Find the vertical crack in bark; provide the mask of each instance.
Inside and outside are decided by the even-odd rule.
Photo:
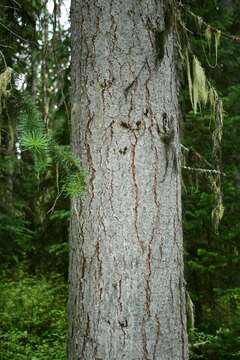
[[[96,283],[98,288],[99,296],[100,302],[102,298],[102,294],[103,290],[101,286],[102,271],[102,264],[101,255],[100,246],[100,242],[99,238],[96,242],[95,248],[96,250],[96,256],[98,264],[98,273],[96,277]],[[101,222],[103,225],[104,227],[104,224],[102,218],[100,219],[102,220]],[[96,271],[97,273],[97,268]]]
[[[93,51],[94,56],[92,56],[92,58],[96,58],[95,43],[96,38],[100,31],[100,20],[99,16],[96,16],[95,19],[96,27],[96,31],[92,36],[92,45],[94,50]]]
[[[182,360],[184,360],[186,359],[186,355],[185,348],[186,350],[185,337],[185,330],[184,311],[184,305],[185,303],[183,287],[182,279],[182,275],[180,272],[179,281],[179,292],[180,302],[179,307],[180,313],[181,327],[182,351]]]
[[[111,210],[112,211],[112,215],[114,215],[114,209],[112,200],[113,198],[113,192],[114,194],[113,187],[113,171],[112,169],[111,174],[110,187],[109,198]]]
[[[143,253],[144,251],[143,243],[140,239],[138,228],[138,216],[139,196],[139,191],[137,182],[136,169],[136,161],[135,163],[136,158],[136,154],[137,138],[136,134],[134,132],[135,142],[136,143],[132,144],[132,160],[131,167],[132,171],[133,181],[135,196],[134,216],[134,225],[137,238],[138,241],[142,250]]]
[[[114,46],[117,41],[117,34],[116,36],[117,29],[117,25],[114,17],[111,13],[111,18],[110,33],[112,34],[114,41],[112,42],[113,44],[113,48]]]
[[[147,339],[145,327],[145,319],[142,320],[141,331],[142,336],[143,344],[142,342],[143,350],[143,357],[144,355],[143,359],[145,360],[149,360],[149,355],[147,347]]]
[[[91,195],[89,203],[89,209],[91,206],[92,202],[94,198],[94,179],[96,174],[96,170],[93,166],[91,151],[90,146],[89,144],[86,144],[87,157],[88,165],[89,163],[90,172],[90,176],[89,183],[91,190]]]
[[[147,106],[146,107],[150,116],[150,120],[151,124],[149,128],[149,130],[152,136],[151,126],[152,127],[153,125],[153,113],[151,104],[150,99],[150,92],[149,87],[148,85],[151,79],[151,69],[149,64],[147,60],[146,59],[146,63],[149,74],[148,78],[145,80],[144,85],[146,101]]]
[[[157,174],[155,170],[154,177],[153,189],[154,195],[154,200],[157,207],[158,209],[159,207],[159,205],[157,197]]]
[[[130,125],[131,117],[131,113],[133,110],[133,96],[131,96],[130,101],[130,107],[128,111],[128,116],[129,124],[127,125]]]
[[[125,329],[129,328],[128,327],[128,321],[126,320],[124,321],[118,321],[120,327],[123,333],[123,346],[125,346],[126,340],[126,338],[127,334]]]
[[[156,205],[158,213],[157,216],[159,216],[160,202],[159,204],[158,195],[158,191],[159,193],[158,186],[158,170],[159,160],[158,151],[155,145],[154,149],[155,155],[155,163],[153,185],[153,187],[154,201]]]
[[[99,277],[101,277],[102,273],[102,260],[100,258],[100,244],[99,240],[97,240],[96,245],[96,254],[97,260],[99,264]]]
[[[84,353],[90,332],[90,321],[88,313],[87,315],[87,319],[85,315],[86,314],[86,310],[84,306],[84,293],[82,289],[83,285],[83,280],[85,275],[86,259],[83,255],[82,260],[80,274],[79,293],[80,299],[75,298],[76,304],[75,302],[75,307],[79,306],[80,303],[82,305],[81,306],[79,310],[79,316],[76,316],[75,321],[76,319],[76,321],[81,318],[85,320],[80,324],[78,324],[78,328],[80,326],[84,329],[83,332],[82,342],[81,347],[82,359],[84,354]],[[78,347],[78,343],[76,343],[76,350]],[[78,337],[77,340],[79,340]]]
[[[113,126],[115,122],[116,121],[112,121],[110,124],[110,138],[112,143],[113,138],[113,134],[114,134],[113,130]]]
[[[81,312],[81,310],[83,315],[84,313],[84,303],[83,299],[84,299],[83,285],[85,273],[86,262],[86,258],[85,258],[84,254],[82,254],[80,264],[80,273],[79,290],[79,294],[81,307],[79,311]]]
[[[154,235],[154,230],[153,228],[151,239],[148,246],[148,252],[146,262],[147,260],[147,272],[145,282],[146,282],[145,287],[145,296],[146,300],[145,303],[147,315],[150,317],[151,315],[150,309],[151,301],[151,287],[150,283],[151,277],[151,271],[152,251],[152,243]]]
[[[154,345],[153,356],[153,360],[157,360],[156,355],[157,351],[157,347],[160,339],[160,321],[158,316],[156,314],[155,319],[157,324],[156,337],[155,343]]]
[[[172,276],[170,273],[170,282],[169,287],[170,291],[171,301],[172,311],[174,311],[174,299],[172,285]]]
[[[122,299],[121,301],[122,293],[122,277],[121,277],[118,283],[119,290],[118,303],[119,301],[120,312],[122,312]]]
[[[90,319],[88,313],[87,315],[86,326],[85,331],[83,335],[83,342],[82,347],[81,358],[84,359],[85,357],[84,358],[84,354],[86,347],[88,340],[89,342],[90,328]],[[83,324],[79,325],[82,326],[82,325]]]

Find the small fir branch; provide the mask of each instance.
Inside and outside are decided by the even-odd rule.
[[[84,191],[85,183],[85,174],[81,168],[79,159],[71,153],[70,146],[57,144],[52,132],[47,131],[44,122],[38,109],[32,97],[27,95],[24,100],[23,108],[19,117],[18,133],[19,135],[21,150],[24,151],[30,151],[33,157],[35,170],[38,176],[43,173],[52,166],[54,166],[56,176],[57,192],[58,194],[51,210],[55,207],[57,199],[63,194],[72,197],[78,195]],[[61,186],[59,190],[59,182]]]
[[[181,148],[184,151],[188,153],[193,153],[198,159],[202,161],[208,166],[212,168],[213,167],[211,163],[207,160],[199,153],[191,147],[192,148],[189,148],[185,146],[182,144],[180,144]]]
[[[69,175],[67,178],[63,187],[63,191],[65,195],[70,197],[74,197],[78,195],[84,191],[85,185],[85,175],[82,173],[80,172]]]
[[[224,32],[217,28],[213,26],[212,26],[203,20],[203,18],[198,15],[197,15],[190,10],[189,9],[188,7],[184,5],[183,5],[180,1],[179,6],[184,9],[186,13],[190,15],[191,17],[195,19],[199,26],[199,28],[202,28],[204,25],[204,27],[209,29],[212,33],[217,34],[217,37],[219,37],[219,35],[234,42],[240,43],[240,36],[234,35]]]

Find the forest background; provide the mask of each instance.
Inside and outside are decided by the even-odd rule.
[[[55,360],[66,359],[66,320],[68,249],[69,198],[84,187],[82,177],[76,178],[75,169],[79,166],[71,154],[69,134],[70,120],[70,30],[66,20],[66,6],[62,0],[45,1],[35,0],[1,0],[0,8],[0,228],[0,360],[12,359]],[[240,42],[237,37],[240,33],[240,1],[204,0],[200,1],[184,1],[183,20],[191,41],[191,48],[203,65],[208,79],[217,90],[223,101],[224,111],[224,127],[221,152],[222,190],[225,212],[217,232],[213,225],[211,215],[216,199],[209,173],[192,170],[196,168],[215,169],[217,165],[212,154],[212,134],[214,130],[214,123],[210,109],[203,109],[196,114],[193,113],[189,96],[185,70],[179,65],[182,85],[180,93],[182,112],[182,142],[185,168],[182,169],[183,183],[183,207],[185,258],[185,273],[188,295],[188,325],[191,359],[210,359],[215,360],[240,359],[240,328],[239,241],[240,233],[239,212],[240,194],[239,149],[240,127]],[[224,33],[236,36],[235,40],[222,35],[218,51],[214,38],[211,42],[205,25],[199,26],[201,19]],[[35,136],[29,137],[29,128],[37,129]]]

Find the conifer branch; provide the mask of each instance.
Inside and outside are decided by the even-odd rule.
[[[180,7],[184,9],[187,14],[188,14],[193,18],[202,24],[207,28],[208,28],[214,33],[221,33],[221,36],[238,43],[240,44],[240,36],[232,35],[221,30],[209,24],[203,20],[203,18],[198,15],[197,15],[190,10],[189,9],[187,6],[183,5],[181,1],[180,0],[179,5]]]
[[[23,37],[12,30],[7,26],[1,22],[0,21],[0,26],[1,26],[11,33],[13,35],[23,41],[28,43],[32,43],[38,46],[38,44],[34,41],[23,38]]]

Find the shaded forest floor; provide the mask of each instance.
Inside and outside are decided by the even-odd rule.
[[[0,359],[3,360],[55,360],[59,360],[66,359],[66,302],[67,292],[66,285],[61,275],[57,274],[53,274],[37,275],[31,276],[21,267],[13,273],[3,276],[0,283],[0,316],[1,320],[0,333]]]

